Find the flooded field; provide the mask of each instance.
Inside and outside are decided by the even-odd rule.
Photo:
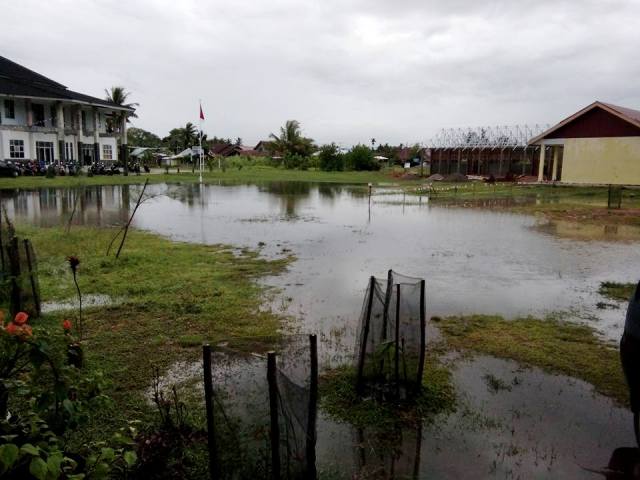
[[[286,330],[319,334],[321,367],[336,366],[352,358],[357,321],[369,275],[384,276],[388,269],[427,280],[427,317],[474,313],[498,314],[509,317],[565,312],[566,319],[591,325],[609,341],[621,336],[624,308],[598,309],[596,303],[606,301],[596,293],[601,281],[636,282],[640,252],[633,227],[609,229],[543,221],[537,217],[456,206],[431,205],[426,197],[411,197],[398,193],[368,195],[366,187],[280,183],[258,185],[159,185],[148,187],[155,196],[141,205],[133,225],[182,241],[227,244],[260,249],[266,257],[294,254],[297,259],[286,274],[265,281],[278,289],[270,306],[292,317]],[[609,459],[617,448],[634,446],[630,415],[582,381],[523,368],[512,362],[488,357],[451,358],[454,384],[460,400],[458,410],[414,431],[399,431],[392,448],[384,441],[389,432],[361,431],[319,413],[318,464],[328,471],[368,472],[370,478],[387,478],[393,469],[395,478],[603,478]],[[76,200],[75,191],[46,189],[38,191],[1,192],[2,202],[12,217],[41,226],[65,223]],[[139,191],[139,187],[111,186],[87,189],[79,202],[74,224],[115,225],[126,220]],[[484,380],[490,374],[507,386],[496,391]],[[430,342],[438,335],[436,327],[427,324]],[[199,375],[196,366],[182,368]]]

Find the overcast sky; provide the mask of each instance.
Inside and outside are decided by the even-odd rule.
[[[442,127],[526,123],[554,123],[597,99],[640,109],[640,1],[636,0],[323,0],[219,1],[165,0],[69,1],[3,0],[0,9],[0,54],[83,93],[102,97],[105,86],[122,85],[132,92],[131,99],[141,104],[134,124],[164,137],[170,128],[197,121],[199,97],[206,115],[204,130],[210,135],[241,137],[249,145],[277,130],[288,119],[299,119],[306,134],[321,143],[333,141],[346,145],[370,141],[371,136],[384,143],[426,142]]]

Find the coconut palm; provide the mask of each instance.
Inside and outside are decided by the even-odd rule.
[[[133,109],[139,105],[138,103],[126,103],[131,92],[127,92],[123,86],[113,86],[109,89],[105,89],[106,99],[108,101],[121,106]],[[131,117],[137,118],[136,112],[126,111],[120,114],[118,121],[126,120],[127,123]],[[124,175],[128,175],[128,161],[123,161]],[[113,125],[109,125],[109,129],[113,129]],[[123,143],[127,142],[123,137],[122,142]],[[126,151],[123,155],[123,158],[126,158]],[[112,116],[112,121],[114,120]]]
[[[183,130],[183,146],[185,149],[191,147],[195,143],[198,138],[198,132],[195,126],[189,121],[185,126]]]
[[[106,99],[108,101],[123,107],[132,108],[136,108],[140,104],[132,102],[127,104],[127,100],[131,93],[126,91],[124,87],[120,86],[113,86],[109,89],[105,89]],[[127,115],[127,119],[132,117],[137,118],[136,112],[130,112],[125,115]]]
[[[302,135],[300,124],[297,120],[287,120],[284,126],[280,128],[280,135],[270,134],[269,138],[272,139],[271,147],[274,152],[282,155],[293,154],[304,156],[308,156],[313,151],[313,140]]]

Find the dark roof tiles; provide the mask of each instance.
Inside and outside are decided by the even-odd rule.
[[[0,56],[0,94],[16,96],[66,100],[74,101],[94,105],[108,107],[116,109],[134,111],[133,109],[116,104],[112,102],[76,92],[70,90],[65,86],[14,62],[4,57]]]

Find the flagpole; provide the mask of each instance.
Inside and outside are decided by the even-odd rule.
[[[199,101],[200,107],[200,116],[199,114],[200,119],[199,152],[199,183],[202,184],[202,176],[203,162],[202,139],[202,120],[203,122],[202,115],[203,117],[202,112],[201,100]]]

